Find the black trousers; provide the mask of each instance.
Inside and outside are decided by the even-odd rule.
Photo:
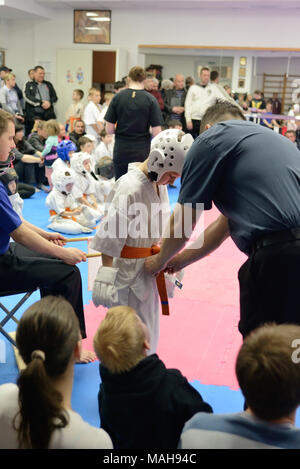
[[[86,338],[86,333],[82,295],[82,288],[81,275],[79,269],[75,266],[68,265],[58,259],[34,252],[23,246],[17,243],[10,243],[9,250],[4,254],[0,256],[0,290],[7,291],[22,288],[30,290],[33,287],[38,287],[42,297],[49,295],[61,295],[72,304],[79,321],[82,338]]]
[[[239,271],[238,275],[240,286],[240,315],[239,330],[244,338],[253,330],[263,324],[269,322],[273,322],[278,324],[287,323],[291,323],[300,325],[300,289],[299,285],[300,277],[300,239],[276,244],[261,248],[254,252],[242,266]]]
[[[18,191],[21,198],[24,199],[30,198],[35,192],[35,187],[24,183],[19,182],[18,185]]]
[[[116,140],[114,147],[113,159],[115,176],[115,181],[123,175],[127,173],[128,169],[128,164],[135,162],[142,162],[146,160],[149,155],[150,149],[150,140],[143,142],[137,142],[133,140],[132,142],[124,141],[126,142]]]
[[[193,129],[188,131],[193,137],[195,139],[199,136],[200,130],[201,121],[199,120],[192,119]]]

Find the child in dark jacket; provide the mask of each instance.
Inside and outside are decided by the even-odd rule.
[[[126,306],[118,306],[109,309],[105,318],[101,323],[94,337],[94,349],[100,361],[100,374],[102,382],[98,396],[101,427],[109,433],[115,448],[122,449],[173,449],[177,447],[181,432],[185,422],[198,412],[212,412],[210,405],[204,402],[200,394],[188,382],[179,370],[166,368],[164,364],[155,353],[148,356],[146,351],[150,349],[148,329],[133,309]]]

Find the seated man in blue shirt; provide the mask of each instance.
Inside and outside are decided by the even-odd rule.
[[[268,322],[300,324],[299,308],[300,304],[299,284],[300,268],[300,208],[300,164],[299,151],[286,138],[259,125],[246,121],[240,110],[226,102],[220,102],[208,109],[202,119],[200,136],[195,141],[187,154],[182,175],[182,183],[177,205],[171,218],[169,229],[170,236],[163,240],[160,253],[147,259],[146,266],[149,272],[155,273],[167,267],[174,271],[181,269],[211,253],[227,238],[231,237],[239,249],[248,255],[248,259],[239,271],[240,293],[240,315],[239,330],[244,337],[261,324]],[[202,203],[205,211],[211,209],[213,202],[222,214],[205,230],[203,245],[195,244],[173,257],[186,243],[188,236],[174,236],[174,232],[178,233],[176,225],[184,218],[188,203],[193,207],[193,227],[196,221],[196,205]]]
[[[57,233],[49,233],[20,218],[13,209],[9,199],[7,189],[0,179],[0,279],[1,291],[9,291],[24,288],[25,290],[38,287],[42,297],[51,294],[64,296],[72,305],[78,317],[82,338],[86,337],[82,295],[81,275],[75,264],[86,260],[86,254],[75,248],[64,248],[65,238]],[[5,173],[11,162],[10,153],[15,146],[14,141],[15,128],[13,116],[0,109],[0,176]],[[89,362],[95,355],[83,350],[82,357],[82,362]],[[10,236],[15,241],[10,244]]]
[[[244,342],[239,352],[236,363],[236,373],[239,384],[248,404],[247,411],[238,413],[218,415],[209,415],[205,413],[196,413],[185,425],[181,436],[179,448],[185,449],[300,449],[300,429],[295,427],[296,410],[300,404],[300,382],[299,349],[300,326],[294,325],[279,325],[269,324],[259,328],[248,336]]]

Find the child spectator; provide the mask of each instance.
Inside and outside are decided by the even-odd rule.
[[[253,331],[245,340],[238,354],[236,365],[236,373],[239,384],[248,406],[247,411],[234,414],[214,415],[208,416],[202,413],[196,414],[185,426],[182,433],[179,448],[186,449],[300,449],[300,430],[294,428],[296,411],[300,404],[300,382],[299,349],[294,349],[299,345],[300,327],[296,325],[288,324],[277,325],[273,324],[267,324]]]
[[[188,382],[178,369],[167,369],[163,363],[156,354],[146,356],[150,347],[148,329],[133,309],[127,306],[117,306],[109,310],[100,325],[94,337],[94,349],[101,363],[100,368],[101,383],[98,397],[101,426],[111,437],[115,449],[171,449],[177,447],[180,435],[185,422],[198,412],[212,412],[210,405],[204,402],[201,396]]]
[[[83,116],[83,120],[85,124],[87,134],[91,134],[95,137],[97,142],[99,141],[99,133],[103,128],[103,124],[101,121],[101,110],[99,105],[101,96],[99,90],[95,88],[90,88],[88,98],[89,102],[84,110]]]
[[[84,120],[78,120],[74,122],[74,128],[73,132],[70,132],[69,135],[70,140],[72,140],[75,144],[77,147],[77,151],[80,151],[80,147],[78,143],[79,138],[85,135],[85,125],[83,121]]]
[[[53,189],[47,197],[46,200],[46,205],[49,209],[50,213],[50,223],[47,228],[61,233],[76,234],[84,232],[87,233],[93,232],[90,228],[95,226],[96,222],[87,207],[76,202],[72,194],[73,187],[75,182],[75,174],[70,168],[58,167],[53,171],[52,175]]]
[[[60,132],[58,136],[59,143],[60,142],[64,140],[69,140],[69,137],[66,131],[66,129],[64,125],[60,123],[59,122]]]
[[[105,129],[103,129],[100,133],[100,137],[101,141],[99,145],[96,147],[95,152],[94,152],[96,165],[97,165],[101,157],[108,156],[112,158],[113,157],[114,137],[113,135],[107,133]]]
[[[79,89],[75,89],[73,92],[72,97],[72,103],[69,107],[66,113],[66,124],[68,127],[68,133],[73,132],[74,128],[74,123],[78,120],[82,119],[83,115],[83,111],[84,107],[82,101],[84,94],[83,90]]]
[[[170,208],[166,184],[174,182],[181,174],[185,156],[193,140],[192,136],[174,129],[161,132],[152,140],[150,155],[144,163],[134,163],[129,166],[130,170],[115,183],[108,197],[106,213],[91,244],[92,249],[102,252],[102,265],[99,269],[95,281],[93,291],[93,301],[96,306],[102,305],[110,307],[122,304],[133,307],[147,326],[150,332],[152,354],[156,351],[159,335],[159,291],[161,298],[163,313],[168,314],[168,300],[164,285],[165,278],[163,272],[156,278],[146,272],[144,267],[145,257],[154,254],[152,247],[160,241],[165,223],[169,219]],[[113,230],[121,231],[122,235],[116,235]]]
[[[80,355],[81,345],[79,340],[80,336],[79,322],[70,303],[61,297],[47,296],[28,308],[23,314],[17,328],[16,339],[18,350],[27,367],[20,372],[17,383],[7,383],[0,386],[0,422],[1,426],[0,449],[90,449],[112,449],[112,443],[109,436],[104,430],[93,427],[83,420],[80,415],[72,410],[71,395],[74,377],[74,364]]]
[[[45,174],[48,180],[49,185],[52,190],[53,185],[51,181],[52,167],[53,163],[57,157],[57,147],[59,142],[58,138],[60,131],[60,127],[57,121],[53,119],[46,122],[47,135],[48,135],[42,155],[45,160]]]
[[[182,123],[178,120],[170,120],[168,124],[168,128],[172,129],[176,129],[181,130],[183,129],[183,127]]]
[[[104,95],[104,103],[101,112],[100,116],[102,124],[105,125],[105,115],[109,106],[109,105],[111,101],[114,96],[115,93],[110,92],[106,92]]]

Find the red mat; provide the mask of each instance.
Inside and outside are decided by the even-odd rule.
[[[237,328],[239,317],[239,291],[237,275],[238,270],[246,258],[235,246],[229,238],[219,249],[209,256],[185,269],[185,274],[183,280],[183,289],[176,292],[176,297],[170,300],[170,309],[171,313],[170,317],[161,316],[161,327],[158,354],[168,367],[179,368],[189,381],[197,380],[204,384],[228,386],[232,389],[238,389],[234,369],[236,356],[242,341]],[[85,308],[88,338],[84,340],[84,347],[91,349],[93,336],[106,311],[103,307],[96,308],[91,301]],[[219,216],[215,208],[209,212],[205,212],[204,225],[206,226]]]

